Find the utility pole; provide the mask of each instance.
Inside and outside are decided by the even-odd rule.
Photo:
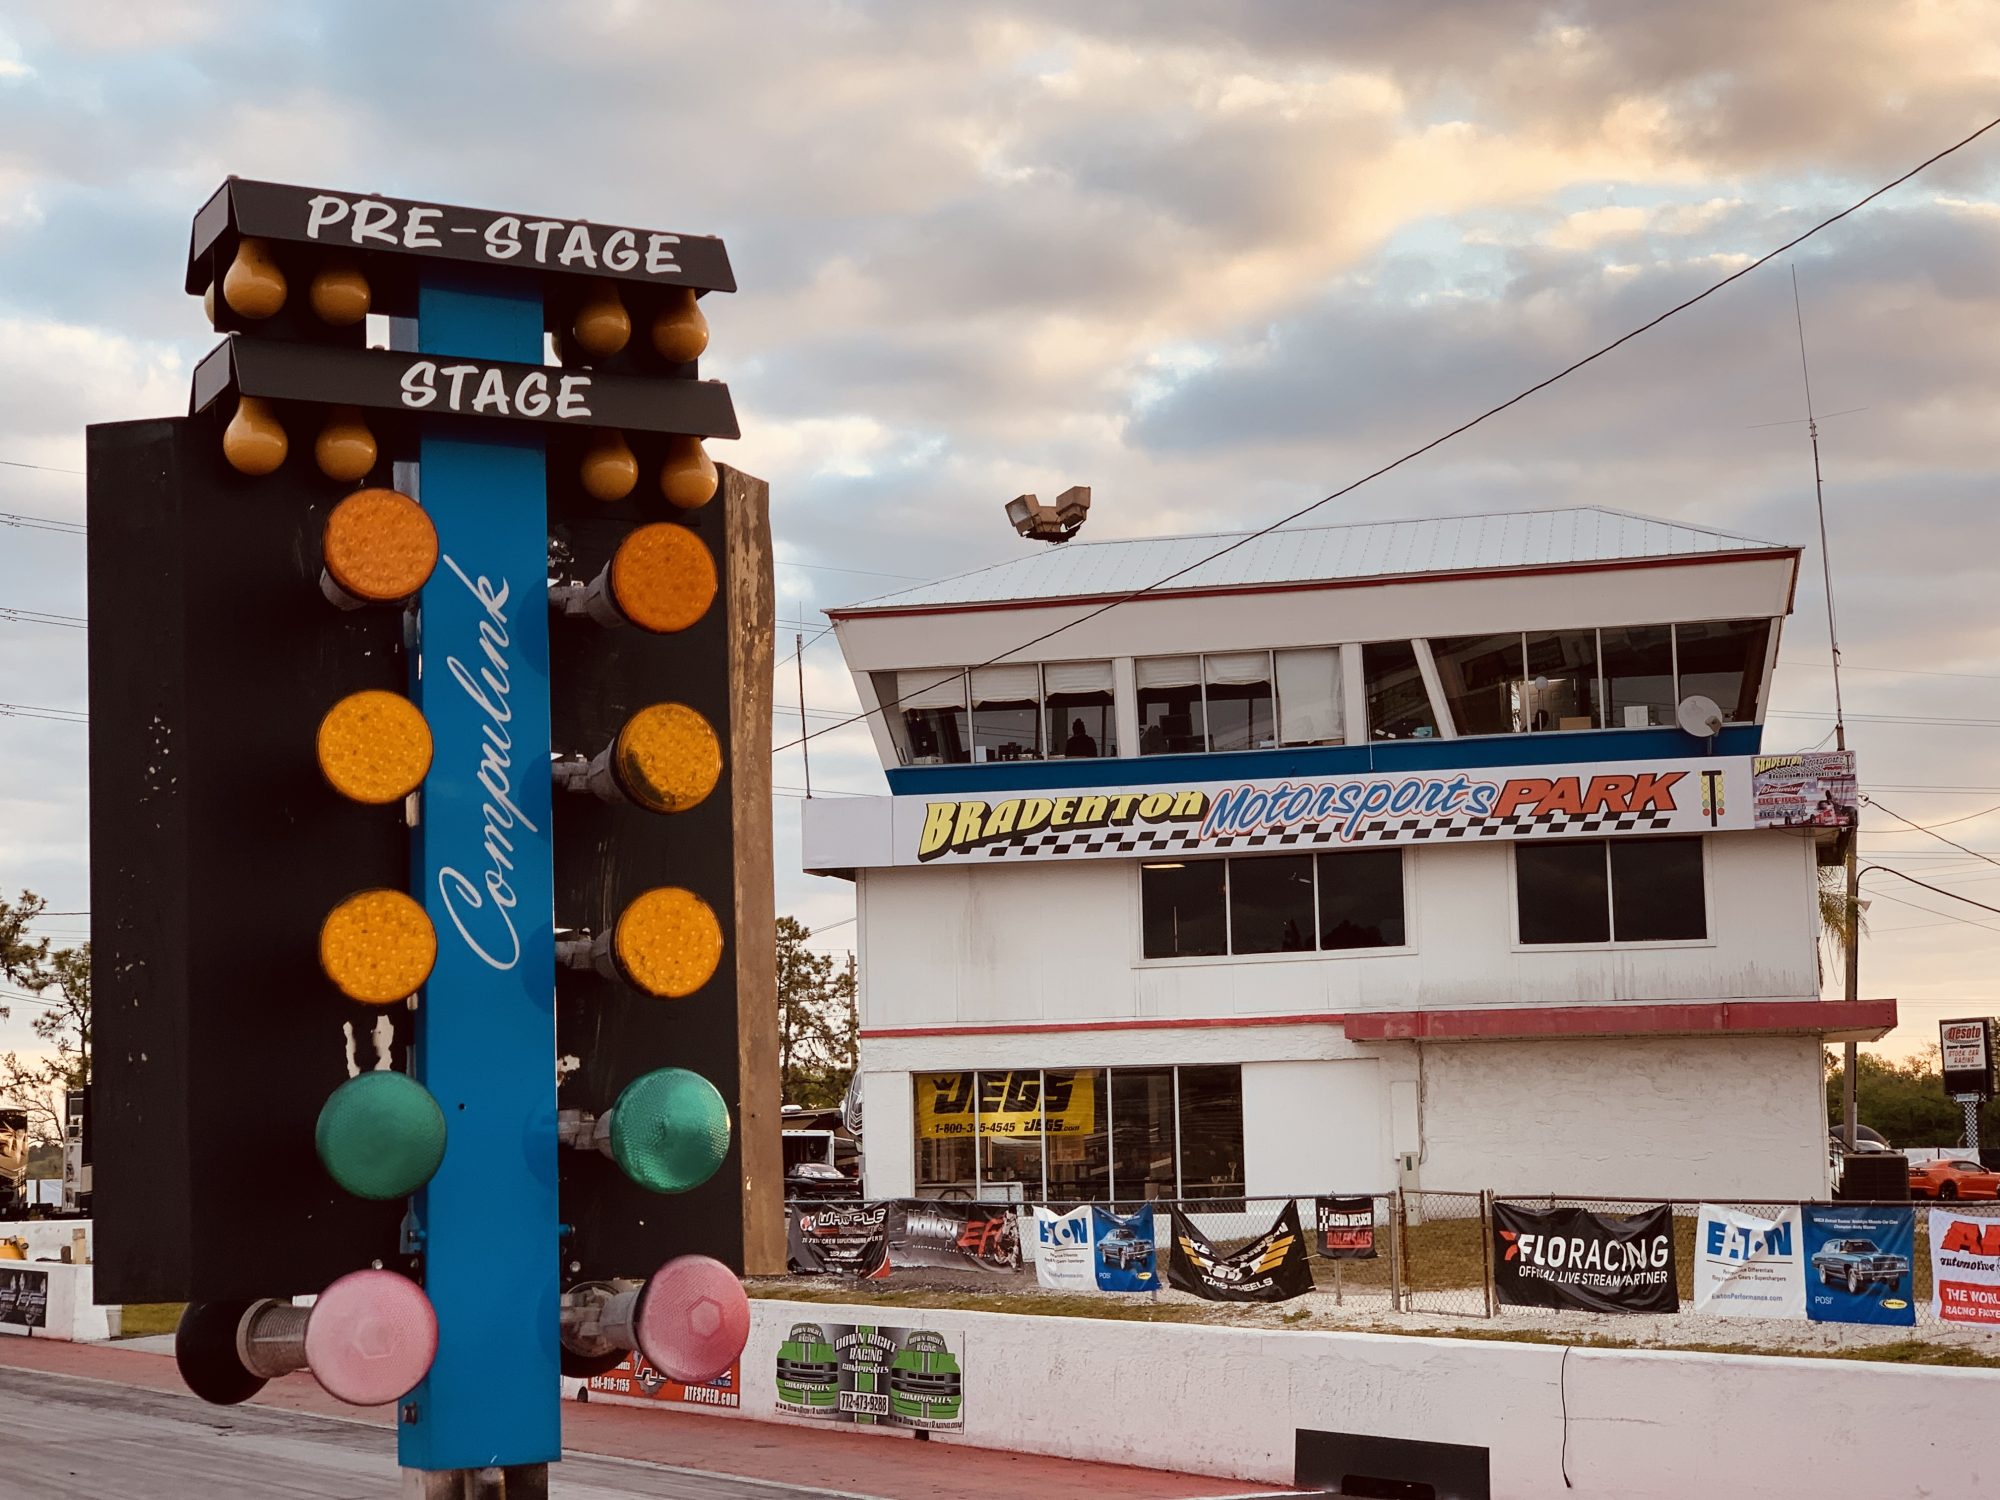
[[[807,722],[807,713],[803,672],[803,657],[804,641],[802,633],[795,633],[795,661],[797,665],[797,682],[801,723],[801,738],[800,745],[804,770],[804,789],[806,798],[810,799],[812,795],[810,776],[810,734]]]

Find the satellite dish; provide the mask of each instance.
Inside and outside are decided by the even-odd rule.
[[[1677,723],[1685,732],[1698,738],[1712,738],[1724,724],[1724,717],[1719,706],[1712,698],[1696,694],[1683,699],[1677,707]]]

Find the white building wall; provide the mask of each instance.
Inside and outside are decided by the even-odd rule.
[[[1382,1060],[1373,1057],[1334,1061],[1297,1061],[1246,1063],[1242,1070],[1245,1189],[1250,1196],[1295,1196],[1319,1193],[1387,1192],[1395,1185],[1389,1154],[1383,1143],[1387,1109]]]
[[[1148,1018],[1337,1015],[1361,1011],[1737,999],[1813,999],[1819,994],[1810,835],[1766,831],[1708,837],[1709,939],[1700,943],[1525,950],[1515,943],[1512,850],[1506,845],[1406,849],[1408,948],[1391,953],[1307,954],[1152,961],[1142,959],[1137,861],[1068,862],[1036,867],[957,866],[860,871],[859,898],[865,918],[863,1029],[1081,1022]]]
[[[1502,1193],[1624,1196],[1694,1199],[1717,1194],[1743,1199],[1823,1198],[1829,1191],[1822,1045],[1813,1037],[1542,1039],[1537,1041],[1427,1044],[1422,1049],[1422,1186],[1440,1189],[1489,1187]]]

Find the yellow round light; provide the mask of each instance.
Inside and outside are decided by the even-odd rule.
[[[706,902],[685,888],[665,887],[648,890],[633,901],[617,920],[612,947],[619,968],[636,987],[657,997],[680,998],[694,993],[714,974],[722,955],[723,937],[718,918]]]
[[[610,565],[610,589],[619,609],[632,623],[653,633],[681,631],[700,619],[712,605],[718,586],[716,568],[708,549],[694,533],[682,526],[657,522],[636,529],[619,545]]]
[[[426,776],[433,754],[432,736],[421,712],[403,695],[381,690],[364,690],[341,699],[324,715],[317,733],[317,758],[323,774],[336,791],[354,801],[377,805],[396,802],[415,790]]]
[[[344,899],[327,915],[320,934],[320,962],[325,973],[343,993],[356,1000],[374,1004],[394,1004],[415,993],[427,979],[435,959],[437,943],[434,928],[421,906],[404,892],[387,889],[371,889]]]
[[[349,596],[373,602],[395,602],[416,593],[428,579],[438,559],[437,533],[431,518],[413,499],[387,488],[362,489],[340,501],[328,516],[323,537],[323,559],[329,575]]]
[[[656,704],[640,710],[619,731],[612,757],[618,782],[630,799],[649,810],[666,813],[685,811],[706,798],[720,779],[722,760],[720,744],[714,730],[700,714],[682,704]]]

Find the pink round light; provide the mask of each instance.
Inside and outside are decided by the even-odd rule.
[[[361,1270],[335,1280],[316,1300],[306,1325],[305,1350],[308,1367],[325,1390],[344,1402],[365,1407],[394,1401],[412,1390],[429,1371],[437,1350],[438,1330],[434,1308],[421,1288],[406,1277],[388,1270]]]
[[[726,1372],[743,1352],[751,1325],[748,1299],[737,1276],[723,1264],[706,1256],[686,1255],[666,1263],[648,1279],[639,1302],[634,1331],[640,1350],[648,1362],[675,1380],[693,1384],[709,1381]]]

